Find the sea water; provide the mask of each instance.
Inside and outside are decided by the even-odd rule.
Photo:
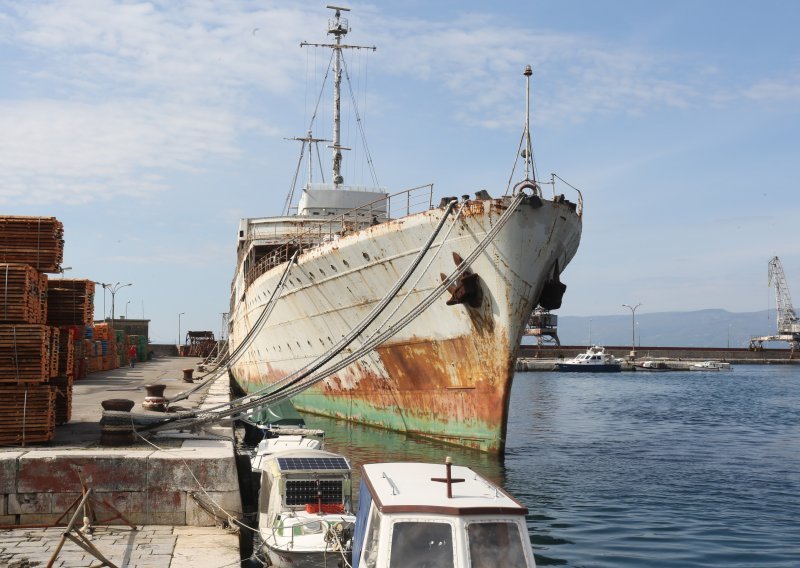
[[[399,434],[307,415],[309,426],[327,430],[327,449],[347,455],[355,465],[378,461],[443,461],[450,455],[456,464],[468,465],[498,483],[529,508],[527,522],[538,565],[586,567],[674,567],[678,566],[773,567],[800,567],[800,367],[738,365],[732,372],[626,372],[613,374],[517,373],[512,392],[505,459]]]

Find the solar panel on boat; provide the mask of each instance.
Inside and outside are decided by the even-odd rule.
[[[279,457],[277,459],[280,470],[284,471],[329,470],[346,470],[350,469],[348,462],[344,457]]]

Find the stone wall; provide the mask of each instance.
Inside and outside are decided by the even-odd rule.
[[[112,505],[134,524],[212,526],[229,515],[239,519],[242,510],[233,443],[217,436],[232,436],[231,426],[229,422],[211,427],[212,436],[181,434],[156,439],[157,448],[141,443],[130,448],[45,448],[0,450],[0,525],[53,524],[81,494],[81,480],[92,490],[98,500]],[[228,378],[221,378],[211,386],[203,406],[216,405],[229,399]],[[96,510],[99,524],[125,524],[120,520],[101,522],[115,514],[100,507]]]

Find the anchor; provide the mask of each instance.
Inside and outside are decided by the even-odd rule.
[[[451,294],[451,298],[447,300],[446,305],[465,304],[473,308],[477,308],[482,305],[483,297],[483,291],[480,285],[479,276],[468,268],[458,279],[457,283],[448,287],[448,290]],[[453,251],[453,260],[458,267],[464,262],[463,258],[457,253]],[[447,276],[441,272],[440,277],[442,281],[446,280]]]

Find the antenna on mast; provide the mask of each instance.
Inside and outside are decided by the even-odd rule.
[[[530,79],[532,75],[532,67],[527,64],[524,73],[526,80],[526,112],[524,132],[525,143],[525,147],[522,151],[521,154],[525,162],[525,179],[535,181],[535,172],[533,162],[533,154],[531,137],[530,132]]]
[[[341,6],[327,5],[329,9],[335,10],[334,18],[328,20],[328,34],[334,36],[336,42],[332,44],[322,44],[302,42],[300,46],[326,47],[334,50],[334,62],[333,71],[334,77],[333,86],[334,90],[333,113],[333,138],[332,143],[329,147],[333,150],[332,169],[332,181],[335,186],[343,184],[344,180],[341,174],[342,150],[351,150],[341,145],[341,83],[343,66],[342,49],[367,49],[376,50],[376,46],[368,46],[346,45],[341,43],[343,37],[350,31],[347,19],[341,17],[341,11],[350,11],[350,9]]]

